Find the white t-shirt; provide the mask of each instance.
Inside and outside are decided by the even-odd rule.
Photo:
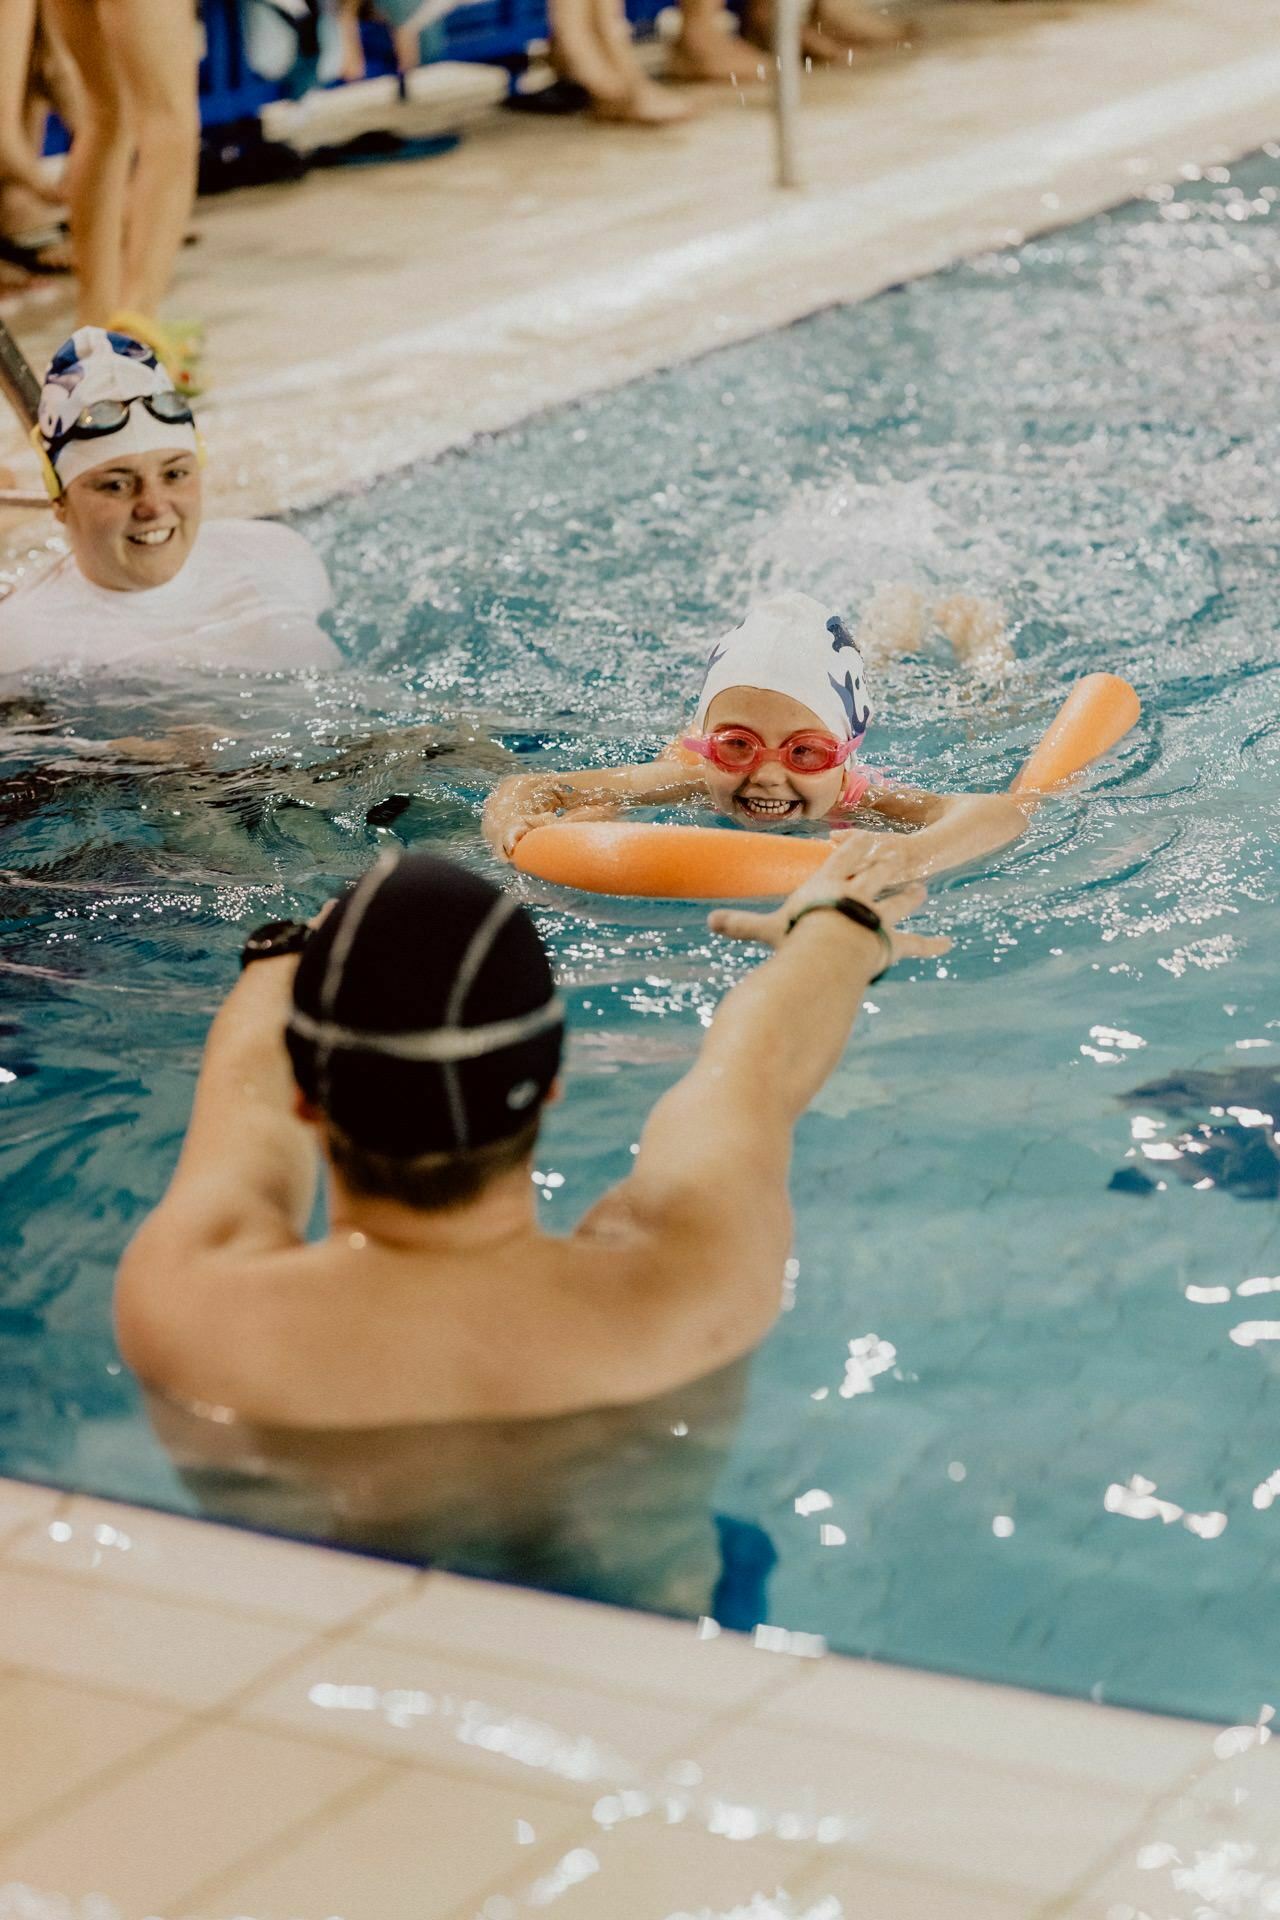
[[[324,563],[300,533],[272,521],[227,519],[202,523],[184,568],[167,584],[136,591],[105,590],[84,578],[70,554],[0,602],[0,675],[70,664],[86,670],[184,665],[226,665],[260,671],[337,665],[342,655],[316,620],[332,601]]]

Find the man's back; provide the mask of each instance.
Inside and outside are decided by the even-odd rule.
[[[165,1267],[133,1253],[122,1266],[116,1304],[118,1336],[126,1361],[174,1399],[222,1405],[251,1420],[292,1428],[357,1428],[561,1415],[585,1408],[633,1403],[697,1378],[751,1350],[771,1324],[780,1295],[782,1258],[765,1239],[765,1269],[750,1287],[748,1244],[705,1253],[682,1221],[648,1226],[633,1219],[623,1188],[605,1197],[573,1233],[559,1238],[532,1226],[497,1243],[443,1250],[392,1244],[340,1225],[322,1242],[253,1250],[187,1267],[179,1300]],[[702,1313],[707,1262],[727,1255],[736,1261],[742,1308],[731,1319]]]
[[[859,1003],[881,959],[945,945],[890,934],[867,905],[832,912],[863,854],[857,841],[834,848],[815,877],[772,916],[716,915],[781,949],[727,994],[690,1070],[657,1102],[642,1131],[629,1174],[563,1239],[543,1233],[531,1173],[540,1111],[558,1088],[564,1010],[532,918],[484,878],[429,855],[385,856],[313,927],[263,927],[246,948],[247,966],[210,1031],[184,1149],[167,1193],[128,1248],[118,1277],[117,1322],[123,1355],[146,1384],[167,1397],[276,1427],[345,1429],[546,1416],[641,1401],[726,1365],[754,1347],[777,1316],[792,1232],[787,1175],[794,1124],[840,1056]],[[329,1174],[329,1231],[319,1244],[306,1244],[322,1147]],[[886,917],[911,910],[924,891],[895,889]]]

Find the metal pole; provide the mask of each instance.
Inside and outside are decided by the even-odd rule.
[[[2,320],[0,320],[0,390],[13,408],[26,434],[37,422],[40,395],[40,386],[28,362]]]
[[[37,420],[40,395],[40,386],[28,362],[2,320],[0,320],[0,391],[12,407],[23,429],[24,435],[28,437]],[[0,507],[24,509],[44,507],[50,504],[45,495],[28,492],[20,488],[10,489],[0,489]]]
[[[784,190],[801,186],[798,157],[798,128],[801,62],[800,51],[801,27],[808,0],[774,0],[774,44],[775,66],[774,95],[777,169],[777,185]]]

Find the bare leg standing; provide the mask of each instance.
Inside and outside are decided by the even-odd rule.
[[[584,87],[592,97],[594,110],[600,117],[636,123],[658,125],[687,118],[689,107],[649,79],[634,54],[622,0],[551,0],[552,59],[558,73]]]
[[[691,110],[687,102],[680,100],[671,90],[651,80],[635,56],[630,25],[626,15],[624,0],[592,0],[595,30],[601,45],[606,49],[623,81],[625,92],[621,100],[598,99],[595,110],[599,117],[645,125],[662,125],[687,119]]]
[[[734,32],[726,31],[723,19],[723,0],[680,0],[681,33],[672,50],[669,71],[672,78],[696,81],[731,82],[740,86],[763,77],[765,70],[759,51]]]
[[[47,0],[52,23],[78,77],[81,99],[67,175],[67,191],[79,284],[78,316],[82,323],[106,326],[125,310],[152,321],[166,293],[194,196],[198,137],[195,12],[182,0]]]
[[[20,186],[43,202],[57,205],[61,198],[60,190],[46,182],[39,164],[38,153],[31,143],[27,123],[27,90],[35,36],[36,0],[0,0],[0,48],[4,49],[0,65],[0,179]]]
[[[94,0],[47,0],[51,21],[77,80],[78,120],[64,179],[78,283],[77,319],[80,324],[106,326],[122,299],[125,204],[132,162],[132,144],[125,103]]]
[[[195,11],[183,0],[96,0],[100,23],[122,91],[134,139],[135,167],[126,202],[123,273],[123,306],[154,317],[169,288],[174,264],[195,198],[199,137]]]

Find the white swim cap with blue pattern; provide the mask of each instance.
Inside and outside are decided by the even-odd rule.
[[[108,400],[129,401],[174,391],[174,382],[149,348],[128,336],[94,327],[81,327],[55,353],[42,388],[37,422],[47,449],[66,433],[85,409]],[[198,451],[196,431],[192,424],[162,422],[142,406],[131,409],[125,426],[100,438],[67,440],[52,457],[59,481],[64,488],[83,473],[125,457],[147,452]]]
[[[736,686],[782,693],[810,709],[837,739],[861,739],[871,718],[864,661],[843,621],[806,593],[786,592],[755,605],[740,626],[718,642],[710,657],[696,712],[695,727],[704,730],[709,708],[718,694]]]

